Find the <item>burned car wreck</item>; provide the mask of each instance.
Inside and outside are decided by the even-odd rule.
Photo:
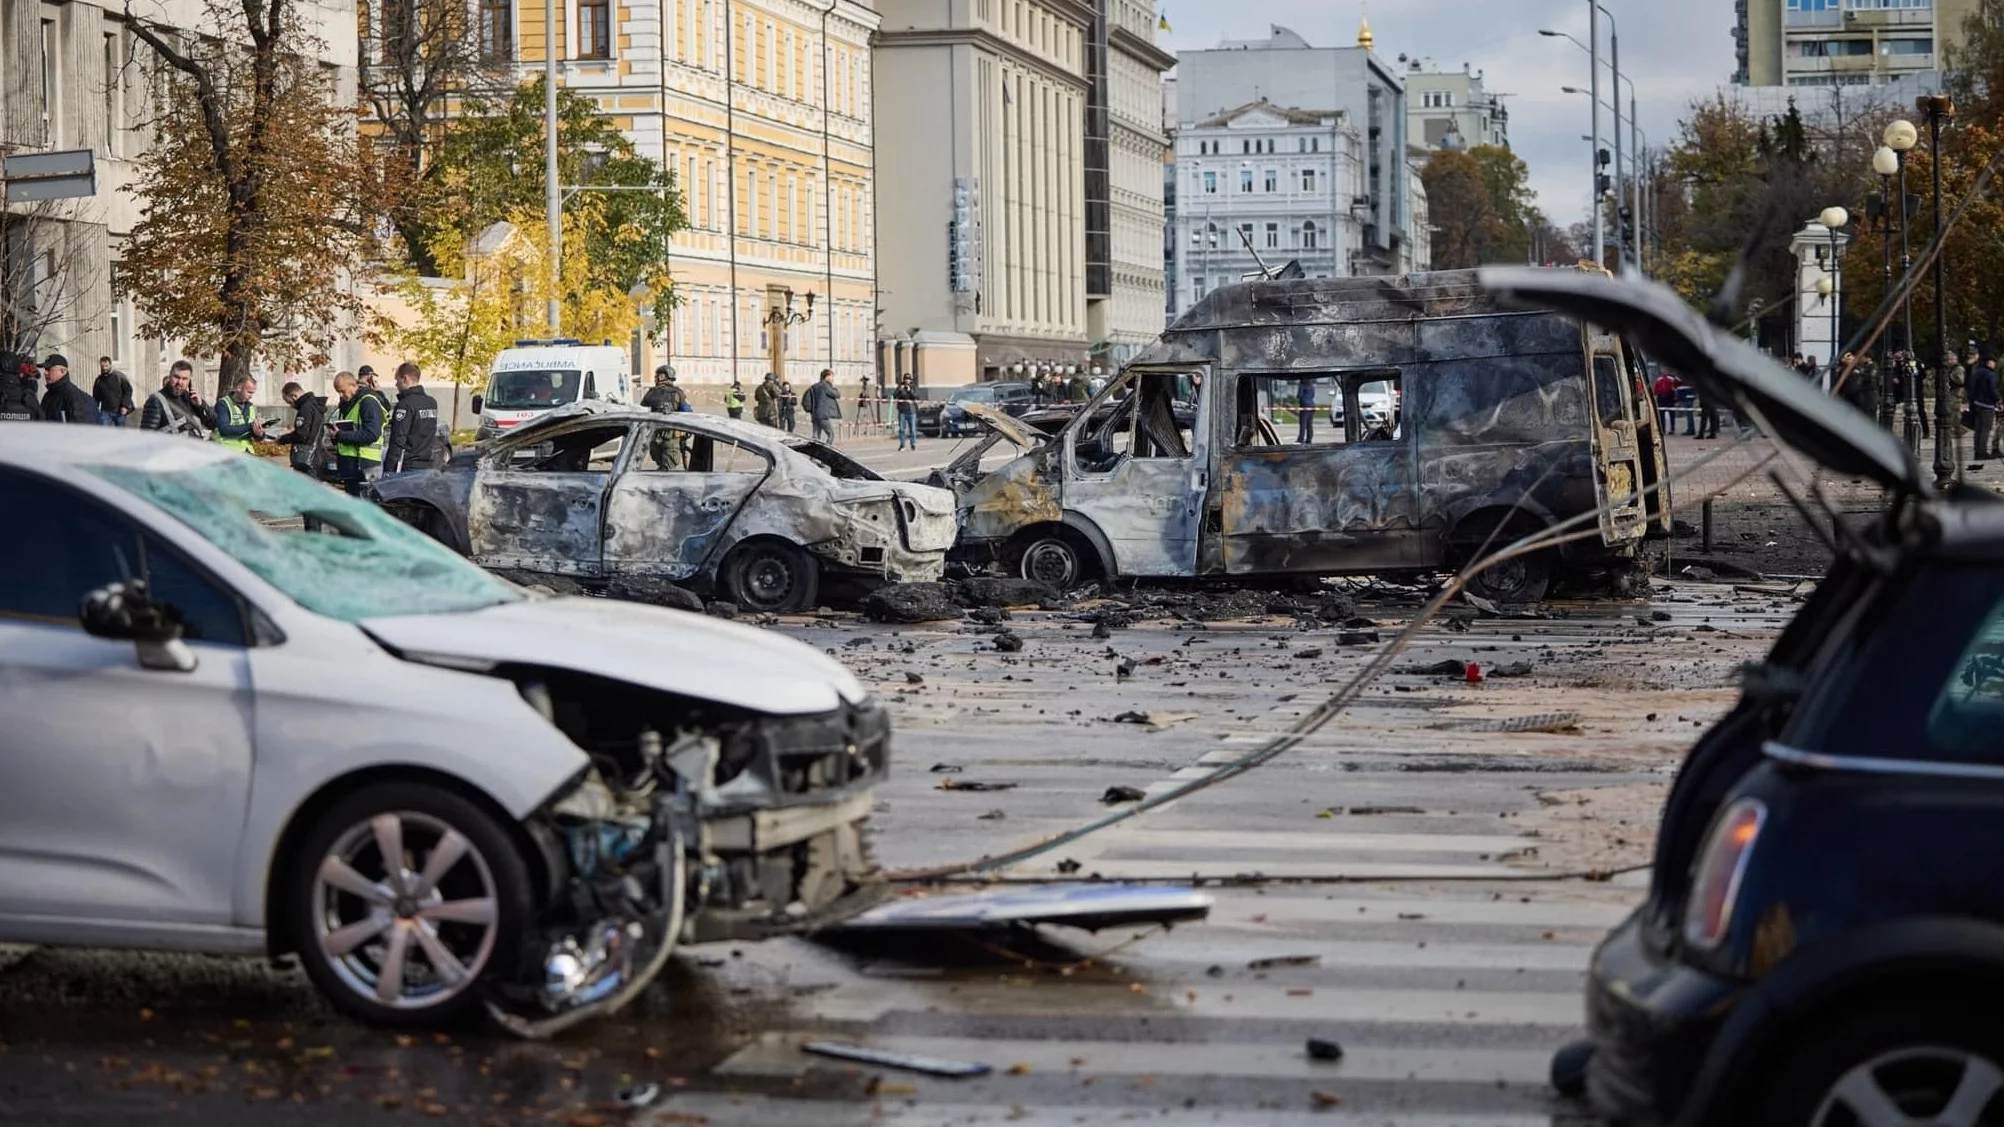
[[[671,585],[724,597],[751,611],[788,612],[814,606],[825,578],[862,586],[938,579],[956,531],[952,494],[925,486],[887,481],[831,448],[765,427],[690,413],[668,415],[595,401],[549,413],[508,434],[458,454],[445,467],[384,477],[372,496],[388,510],[490,569],[521,577],[554,576],[628,598],[661,597]]]
[[[970,450],[934,480],[956,490],[962,520],[955,560],[1064,588],[1092,578],[1317,576],[1435,570],[1463,566],[1488,542],[1505,541],[1602,508],[1599,538],[1491,567],[1471,587],[1489,598],[1526,601],[1543,597],[1557,569],[1628,566],[1646,538],[1671,529],[1661,440],[1641,382],[1642,357],[1626,340],[1561,314],[1505,308],[1481,288],[1473,270],[1394,277],[1257,281],[1218,289],[1196,305],[1054,435],[978,407],[970,411],[1026,453],[989,474],[978,472],[984,449]]]

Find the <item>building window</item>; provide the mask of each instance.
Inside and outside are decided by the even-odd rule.
[[[1250,154],[1252,151],[1252,143],[1250,139],[1242,140],[1242,154]]]
[[[1204,297],[1206,290],[1206,279],[1200,275],[1192,278],[1192,301],[1199,301]]]
[[[1316,250],[1318,246],[1318,233],[1316,225],[1311,221],[1305,221],[1302,228],[1301,240],[1303,249]]]
[[[105,85],[104,100],[105,153],[110,156],[121,155],[121,125],[119,109],[123,93],[123,70],[120,58],[120,41],[116,32],[103,35]]]
[[[1279,175],[1276,169],[1267,169],[1264,173],[1264,191],[1272,194],[1278,190]]]
[[[512,59],[514,55],[513,14],[513,0],[479,0],[479,22],[480,50],[486,58],[500,60]]]
[[[1249,248],[1253,245],[1254,225],[1249,222],[1240,224],[1238,228],[1240,237],[1239,244]]]
[[[592,59],[609,59],[611,55],[611,0],[579,0],[578,12],[580,57]]]
[[[1310,144],[1310,152],[1320,152],[1320,140],[1318,136],[1317,138],[1312,138]]]
[[[42,118],[44,145],[55,147],[61,141],[59,96],[60,86],[60,44],[57,20],[44,18],[41,22],[41,48],[40,63],[41,77],[40,106]]]
[[[1279,227],[1277,223],[1267,223],[1265,227],[1266,247],[1274,250],[1280,246]]]
[[[1316,169],[1302,169],[1301,176],[1301,190],[1305,193],[1313,193],[1316,189]]]
[[[1254,173],[1249,169],[1241,170],[1241,189],[1242,193],[1251,193],[1254,189]]]

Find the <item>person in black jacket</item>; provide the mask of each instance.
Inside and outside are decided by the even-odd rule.
[[[39,421],[41,417],[33,366],[29,364],[24,371],[22,358],[11,352],[0,352],[0,421]]]
[[[292,470],[317,478],[321,477],[330,462],[327,444],[327,405],[324,396],[306,392],[298,382],[287,382],[282,389],[282,397],[295,411],[294,428],[272,440],[289,447],[289,460]]]
[[[397,368],[394,378],[398,393],[396,403],[391,415],[389,436],[384,458],[383,473],[435,468],[438,463],[438,403],[422,388],[420,371],[416,363],[404,362]]]
[[[141,410],[140,428],[182,435],[206,441],[217,424],[213,410],[203,403],[193,389],[193,366],[188,360],[177,360],[172,366],[160,389],[148,397]]]
[[[100,425],[101,416],[96,403],[92,397],[68,378],[69,366],[66,357],[60,354],[50,354],[42,365],[46,385],[41,404],[43,421],[96,425]]]
[[[114,368],[110,356],[100,356],[100,372],[93,386],[92,395],[99,408],[104,425],[123,427],[127,425],[128,417],[136,409],[130,379]]]

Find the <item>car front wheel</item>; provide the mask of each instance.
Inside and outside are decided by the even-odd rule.
[[[398,1028],[438,1028],[460,1024],[475,1014],[494,986],[516,975],[533,910],[529,873],[512,836],[483,808],[457,793],[426,783],[400,782],[371,785],[335,803],[307,831],[287,879],[292,933],[304,970],[338,1010],[367,1023]]]
[[[1054,590],[1062,592],[1078,586],[1085,574],[1085,564],[1076,546],[1067,538],[1052,533],[1033,537],[1024,542],[1017,554],[1014,569],[1020,578],[1044,584]]]
[[[2004,1036],[1982,1017],[1980,1008],[1917,1003],[1910,1006],[1853,1013],[1793,1045],[1789,1057],[1770,1078],[1761,1113],[1752,1122],[1787,1127],[2004,1127]]]
[[[818,570],[812,558],[797,545],[773,540],[761,540],[741,546],[733,551],[722,567],[724,586],[739,607],[754,612],[771,614],[799,612],[812,605],[818,593]]]

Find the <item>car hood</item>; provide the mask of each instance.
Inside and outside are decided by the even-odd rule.
[[[359,625],[381,643],[413,659],[474,668],[499,664],[524,664],[578,671],[679,695],[775,715],[818,715],[864,699],[867,692],[846,668],[812,648],[770,632],[694,614],[633,603],[574,597],[531,598],[471,612],[366,619]]]
[[[1931,492],[1919,465],[1900,440],[1853,407],[1779,365],[1743,341],[1711,325],[1672,289],[1655,282],[1566,271],[1516,267],[1481,269],[1481,284],[1501,299],[1527,307],[1561,311],[1632,338],[1653,357],[1695,385],[1702,396],[1763,419],[1777,439],[1837,473],[1865,477],[1886,488],[1915,496]]]
[[[959,404],[966,414],[977,419],[1012,443],[1024,449],[1033,449],[1044,440],[1021,421],[995,406],[971,401]]]

